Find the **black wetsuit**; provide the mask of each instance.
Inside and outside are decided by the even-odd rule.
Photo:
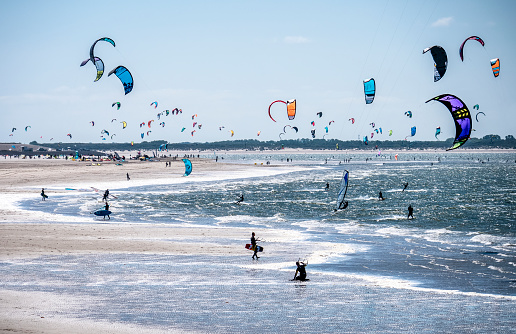
[[[252,249],[254,252],[253,257],[252,255],[253,260],[256,256],[257,260],[259,258],[257,254],[258,249],[257,247],[256,240],[254,236],[254,234],[251,238],[251,241]]]
[[[294,280],[298,280],[302,281],[306,280],[306,270],[305,268],[306,266],[307,265],[301,262],[296,262],[297,267]],[[299,274],[299,275],[296,274],[300,273]]]
[[[408,215],[407,219],[411,217],[414,218],[413,215],[413,209],[411,205],[409,205],[408,210]]]

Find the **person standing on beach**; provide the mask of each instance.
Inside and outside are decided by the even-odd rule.
[[[257,254],[258,249],[257,244],[256,242],[260,240],[256,238],[255,239],[255,234],[253,231],[252,234],[251,241],[252,249],[254,252],[253,256],[252,257],[254,260],[255,256],[257,260],[259,258]]]
[[[408,211],[408,215],[407,219],[410,219],[410,217],[414,218],[413,213],[413,207],[410,205],[409,204]]]
[[[107,201],[107,199],[109,195],[109,191],[107,188],[103,196],[103,200],[106,201]]]
[[[46,197],[47,198],[49,197],[44,193],[44,189],[43,187],[41,192],[42,200],[43,201],[45,201]]]

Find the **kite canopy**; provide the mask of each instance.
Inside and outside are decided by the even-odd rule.
[[[113,45],[113,47],[115,47],[115,43],[112,39],[107,37],[103,37],[95,41],[92,45],[90,49],[90,59],[92,63],[96,64],[96,60],[94,54],[94,49],[98,41],[103,41],[107,42]]]
[[[479,122],[478,117],[479,114],[484,114],[482,115],[486,116],[485,113],[480,111],[480,113],[479,111],[476,115],[476,121]]]
[[[446,71],[447,67],[447,55],[444,49],[440,46],[436,45],[425,49],[423,50],[423,54],[429,51],[431,52],[434,62],[434,82],[436,82],[440,80],[444,75]]]
[[[410,111],[406,111],[405,114],[406,115],[410,118],[412,118],[412,112]]]
[[[462,100],[455,96],[450,94],[443,94],[426,101],[426,103],[434,100],[438,101],[445,105],[451,113],[455,123],[456,133],[454,142],[451,148],[446,149],[451,150],[458,148],[464,144],[469,138],[471,133],[472,127],[472,122],[471,115],[467,107]]]
[[[495,77],[497,77],[499,76],[500,68],[500,63],[499,58],[495,58],[490,60],[493,73]]]
[[[371,78],[367,80],[364,80],[364,88],[365,98],[366,104],[370,104],[373,102],[375,95],[375,80],[372,78]]]
[[[437,139],[437,136],[441,133],[441,129],[442,128],[438,127],[437,126],[435,134],[435,138]]]
[[[470,37],[469,37],[465,40],[464,41],[461,45],[459,49],[459,54],[462,61],[464,61],[463,50],[464,47],[466,42],[470,40],[475,40],[479,42],[482,46],[485,46],[485,44],[483,40],[480,37],[476,36],[472,36]]]
[[[281,100],[277,100],[273,102],[269,105],[268,112],[270,118],[275,122],[277,121],[271,116],[271,108],[273,104],[279,102],[284,103],[287,107],[287,115],[289,120],[293,120],[295,118],[296,112],[296,101],[297,100],[293,99],[291,100],[287,100],[286,102]]]
[[[104,64],[102,60],[98,57],[93,58],[95,59],[94,65],[96,66],[97,71],[97,75],[95,80],[93,81],[95,82],[99,80],[102,76],[104,72]],[[88,59],[82,62],[80,66],[82,67],[83,66],[87,64],[90,60],[89,57]]]
[[[121,106],[121,103],[119,102],[114,102],[112,105],[113,108],[116,104],[117,107],[117,110],[119,110]]]
[[[185,165],[185,172],[183,176],[187,176],[191,174],[192,170],[192,164],[190,160],[188,159],[182,159]]]
[[[125,93],[125,95],[132,91],[133,87],[133,78],[131,74],[128,69],[123,66],[118,66],[110,72],[109,72],[108,76],[112,75],[113,73],[119,78],[123,85]]]

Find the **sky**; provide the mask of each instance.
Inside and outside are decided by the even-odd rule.
[[[515,1],[420,1],[400,0],[359,2],[345,1],[111,1],[95,4],[82,1],[47,1],[1,0],[0,5],[0,42],[2,53],[0,91],[0,142],[136,142],[162,140],[172,143],[253,139],[265,141],[278,140],[286,125],[290,125],[280,139],[312,138],[311,129],[318,139],[358,140],[373,133],[372,123],[383,130],[374,140],[444,140],[455,136],[455,126],[449,111],[440,102],[424,102],[443,93],[459,96],[473,113],[473,136],[479,138],[490,134],[515,135],[516,105],[513,92],[516,85]],[[422,54],[423,49],[434,45],[444,47],[448,57],[448,70],[439,82],[433,80],[434,63],[430,53]],[[80,63],[88,58],[91,45],[102,36],[114,39],[116,46],[103,42],[98,42],[93,52],[105,63],[105,74],[95,83],[96,70],[91,61],[81,68]],[[118,77],[107,74],[118,65],[126,66],[134,78],[134,88],[127,96]],[[288,120],[285,104],[276,103],[271,108],[272,121],[267,110],[273,101],[297,99],[296,119]],[[377,89],[373,104],[365,104],[363,80],[375,78]],[[464,62],[459,59],[459,45],[472,34],[485,40],[485,48],[475,41],[468,41],[464,48]],[[500,77],[494,78],[490,64],[492,58],[500,58]],[[158,113],[180,107],[182,114],[157,117]],[[410,128],[417,127],[416,135],[410,138]],[[441,134],[435,139],[436,127],[441,127]],[[121,108],[112,107],[113,102],[121,102]],[[412,119],[404,114],[412,110]],[[150,106],[156,100],[159,107]],[[128,123],[124,130],[121,121]]]

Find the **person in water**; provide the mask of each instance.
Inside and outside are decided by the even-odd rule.
[[[403,187],[404,185],[404,187],[402,191],[403,192],[408,186],[408,182],[407,182],[405,183],[404,183]]]
[[[257,260],[259,258],[257,254],[258,249],[257,244],[256,242],[260,240],[257,238],[255,238],[255,234],[253,231],[252,234],[251,241],[252,249],[254,252],[253,256],[252,257],[254,260],[255,256]]]
[[[103,200],[106,201],[107,201],[107,199],[109,195],[109,191],[107,188],[103,196]]]
[[[379,200],[383,200],[386,198],[384,198],[382,193],[380,190],[379,195]]]
[[[43,201],[45,201],[46,197],[47,198],[49,197],[44,193],[44,189],[43,187],[41,192],[42,200]]]
[[[106,200],[105,205],[105,210],[108,211],[109,211],[110,204],[109,206],[109,204]],[[108,215],[107,213],[108,219],[110,219],[109,213]]]
[[[414,218],[413,213],[413,207],[410,205],[409,204],[408,211],[408,215],[407,219],[410,219],[410,217]]]
[[[297,261],[296,264],[297,268],[294,276],[294,280],[298,280],[303,281],[307,280],[306,277],[306,271],[305,267],[306,267],[308,263],[300,262],[302,261]],[[299,276],[298,274],[299,272]]]
[[[238,199],[236,203],[239,204],[244,201],[244,196],[245,195],[241,194],[239,199]]]
[[[328,182],[326,184],[325,190],[328,191],[330,186]]]

